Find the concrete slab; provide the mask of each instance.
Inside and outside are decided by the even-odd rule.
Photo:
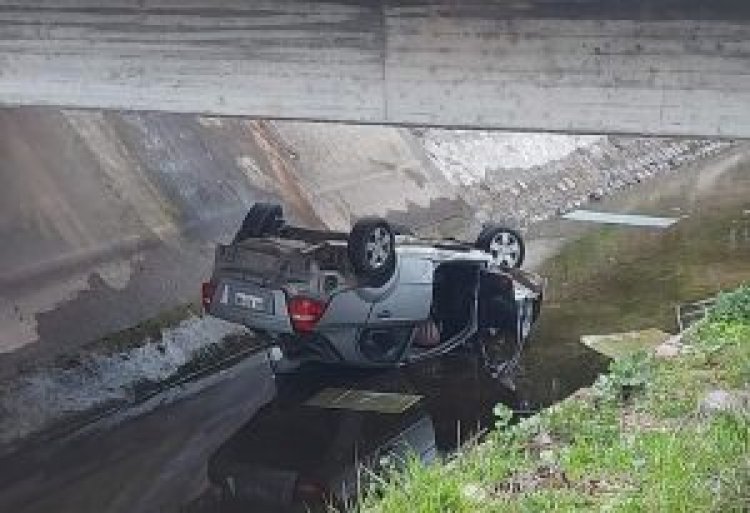
[[[582,210],[577,210],[561,216],[567,220],[580,221],[607,224],[627,225],[631,226],[661,228],[667,228],[679,221],[679,219],[632,214],[624,214],[601,212]]]
[[[380,392],[363,390],[332,388],[326,388],[308,400],[305,405],[333,409],[346,409],[358,411],[368,411],[382,413],[391,413],[396,414],[405,412],[420,400],[422,396],[409,394]]]
[[[617,359],[642,351],[652,351],[672,337],[670,334],[655,328],[651,328],[645,330],[604,335],[587,335],[581,337],[581,343],[593,350],[610,358]]]
[[[500,128],[506,130],[750,137],[750,9],[747,2],[694,0],[619,2],[526,0],[517,2],[387,1],[195,0],[93,2],[89,0],[0,1],[0,105],[38,105],[256,116],[269,119],[305,119],[371,123]]]

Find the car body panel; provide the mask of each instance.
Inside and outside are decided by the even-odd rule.
[[[385,325],[426,320],[429,316],[432,299],[435,263],[429,259],[400,257],[397,261],[398,274],[396,287],[373,304],[368,323],[377,323],[381,325]]]

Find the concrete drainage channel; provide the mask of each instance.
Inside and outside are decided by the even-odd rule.
[[[346,447],[356,448],[350,453],[365,458],[369,449],[394,447],[394,440],[412,441],[418,447],[450,455],[462,437],[475,434],[465,427],[491,427],[496,420],[493,410],[499,402],[520,411],[546,406],[591,383],[608,362],[580,343],[582,335],[632,331],[654,326],[668,332],[674,328],[673,303],[706,297],[750,274],[747,258],[750,240],[747,187],[748,153],[746,147],[602,201],[596,209],[603,212],[666,215],[680,212],[680,220],[668,229],[554,220],[533,230],[565,240],[540,270],[551,281],[546,306],[513,384],[490,375],[481,355],[469,348],[447,357],[384,373],[314,372],[273,380],[263,352],[210,376],[170,389],[98,421],[95,432],[88,428],[67,443],[45,443],[4,459],[2,511],[157,511],[178,510],[207,512],[258,509],[251,506],[212,508],[235,490],[280,490],[289,488],[268,485],[282,468],[296,481],[310,461],[331,476],[349,466]],[[345,390],[394,393],[405,400],[418,393],[426,399],[402,415],[324,407],[331,391]],[[185,398],[143,415],[138,414],[179,396]],[[250,466],[235,466],[238,460],[224,456],[249,457]],[[198,329],[191,317],[180,327]],[[261,472],[270,461],[272,473]],[[320,405],[311,410],[310,399]],[[215,333],[204,340],[212,343]]]
[[[289,122],[268,125],[244,120],[150,114],[125,114],[23,109],[0,118],[22,138],[25,130],[41,130],[51,149],[67,148],[66,174],[58,172],[58,164],[26,174],[31,164],[11,155],[8,165],[15,182],[0,199],[0,210],[12,231],[0,233],[0,238],[17,241],[23,252],[0,256],[0,285],[15,284],[0,294],[0,349],[9,355],[35,345],[52,356],[41,366],[21,360],[24,371],[0,373],[0,449],[11,450],[22,445],[65,435],[178,390],[263,348],[263,343],[238,327],[189,314],[151,336],[134,337],[130,345],[105,344],[93,351],[85,345],[125,326],[138,324],[156,311],[191,300],[212,259],[213,244],[229,235],[254,200],[284,202],[291,217],[343,229],[358,216],[378,215],[419,228],[423,234],[471,237],[481,220],[505,220],[524,227],[631,185],[732,148],[732,142],[608,137],[537,136],[436,130],[418,131],[388,127],[360,127]],[[106,253],[93,264],[68,265],[71,275],[57,281],[69,269],[35,269],[43,257],[83,246],[90,240],[109,243],[113,235],[152,240],[155,248],[135,246],[126,256]],[[16,226],[36,226],[23,216],[35,210],[47,229],[56,228],[66,245],[44,246],[46,231],[17,231]],[[63,210],[35,203],[50,193],[50,183]],[[29,198],[29,205],[16,205],[18,195]]]

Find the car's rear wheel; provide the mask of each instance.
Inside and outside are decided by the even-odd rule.
[[[235,236],[234,241],[236,243],[251,238],[260,238],[270,236],[277,234],[284,222],[282,206],[278,204],[258,202],[254,204],[247,213],[239,230]]]
[[[383,285],[392,277],[395,270],[396,260],[394,232],[386,220],[378,218],[363,218],[356,222],[350,233],[348,240],[348,252],[351,263],[358,277],[364,281],[366,285],[376,287]]]
[[[488,225],[483,228],[476,241],[476,247],[490,254],[492,258],[492,262],[496,265],[509,268],[520,268],[523,263],[525,256],[525,245],[522,237],[519,232],[513,229],[497,225]]]

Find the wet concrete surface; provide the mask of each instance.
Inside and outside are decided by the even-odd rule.
[[[666,229],[595,225],[570,221],[553,221],[534,228],[528,252],[536,257],[530,263],[549,279],[543,315],[528,343],[520,368],[513,376],[493,376],[491,359],[473,346],[416,366],[387,371],[367,372],[310,368],[297,375],[274,378],[262,354],[246,363],[243,371],[192,396],[112,428],[94,432],[69,443],[54,444],[9,457],[0,463],[0,511],[27,512],[58,511],[295,511],[301,500],[318,497],[322,489],[338,493],[343,482],[350,495],[356,460],[376,467],[406,444],[427,460],[452,452],[458,443],[480,430],[492,427],[492,407],[499,402],[524,412],[548,405],[591,383],[608,362],[579,343],[580,336],[654,327],[675,331],[674,305],[697,299],[750,280],[750,160],[740,152],[650,182],[595,206],[600,211],[680,217],[680,222]],[[330,388],[420,396],[419,402],[399,413],[378,413],[377,400],[370,410],[311,406],[309,399]]]

